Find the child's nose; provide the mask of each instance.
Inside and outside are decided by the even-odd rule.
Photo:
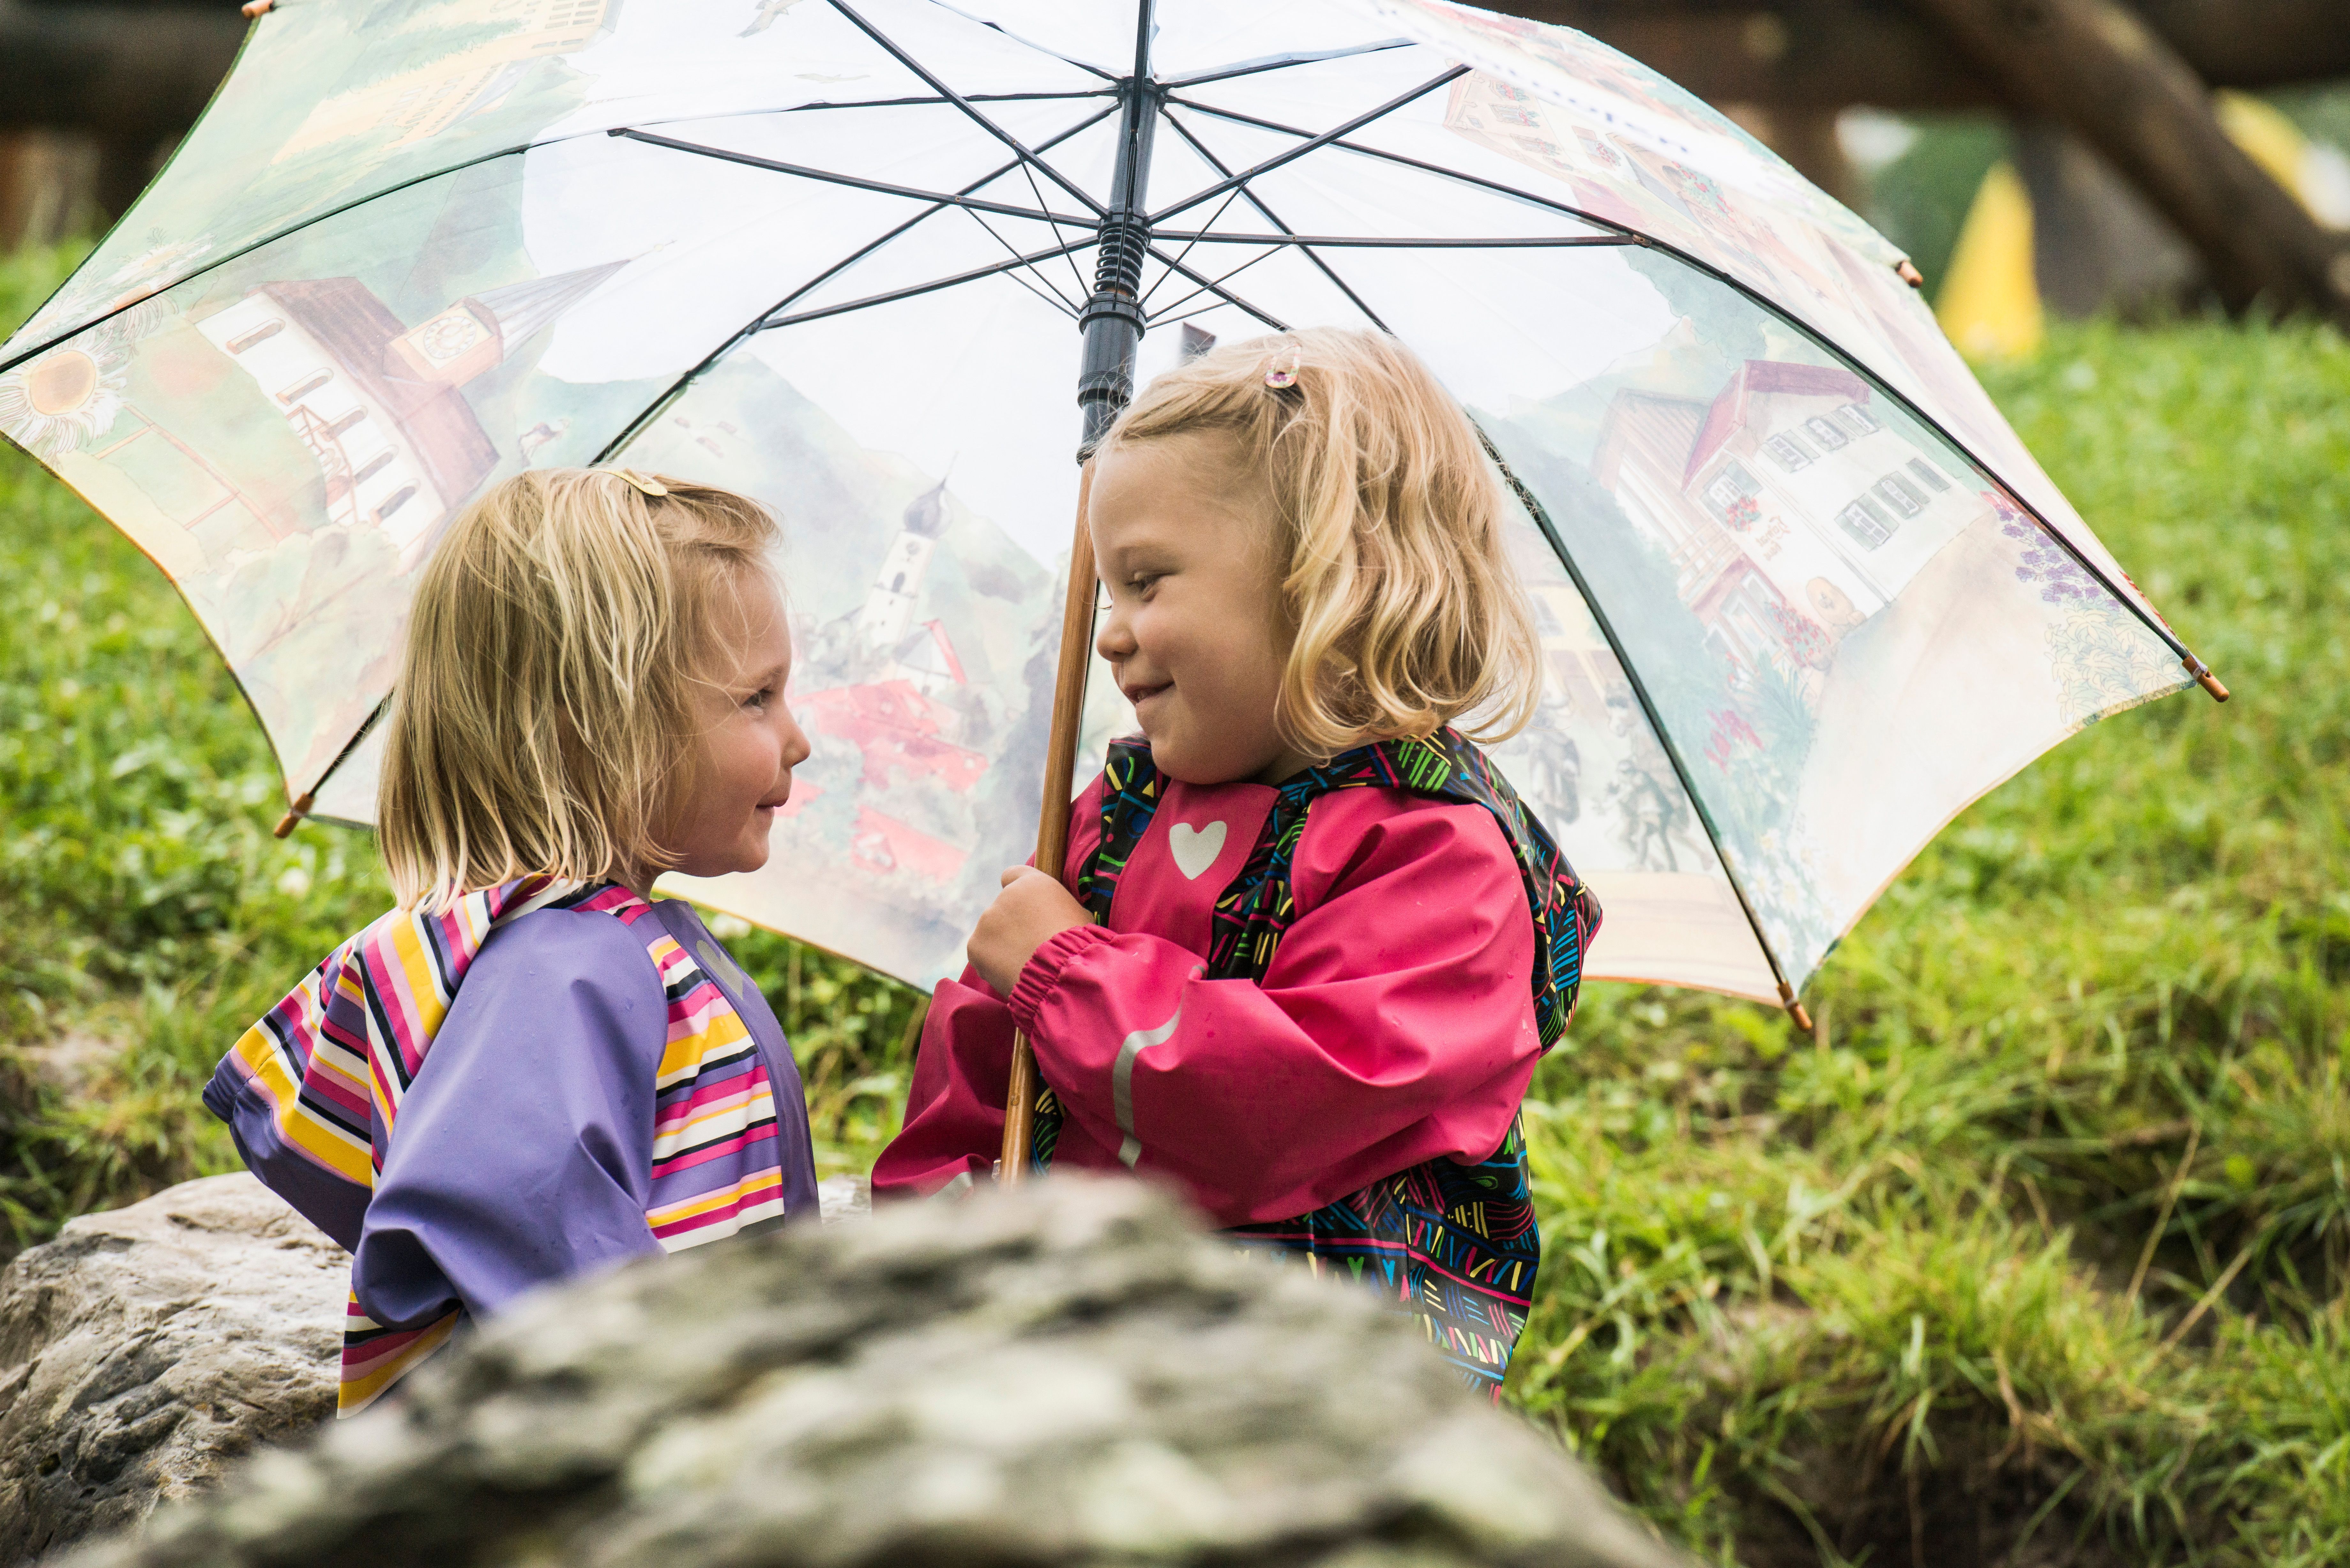
[[[1126,621],[1125,614],[1113,601],[1098,628],[1096,639],[1096,650],[1100,657],[1114,661],[1125,657],[1134,650],[1135,643]]]
[[[786,769],[795,768],[811,754],[812,747],[806,734],[795,719],[786,713],[785,720],[785,730],[782,757],[783,766]]]

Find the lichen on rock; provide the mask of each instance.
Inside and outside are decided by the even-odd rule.
[[[396,1399],[299,1449],[265,1452],[217,1495],[159,1512],[148,1529],[77,1552],[71,1568],[305,1564],[819,1565],[1211,1563],[1234,1565],[1547,1564],[1656,1568],[1679,1561],[1626,1520],[1580,1470],[1519,1422],[1476,1401],[1419,1339],[1414,1322],[1362,1293],[1244,1254],[1201,1233],[1177,1203],[1138,1184],[1057,1180],[691,1251],[528,1299],[421,1371]]]

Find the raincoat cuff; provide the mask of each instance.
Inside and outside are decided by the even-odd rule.
[[[1039,945],[1023,969],[1006,1002],[1017,1025],[1034,1038],[1037,1014],[1057,983],[1065,968],[1083,952],[1097,943],[1111,940],[1111,932],[1095,924],[1067,929]]]

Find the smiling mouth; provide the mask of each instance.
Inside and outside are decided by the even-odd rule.
[[[1130,703],[1138,707],[1149,699],[1171,690],[1171,682],[1154,685],[1133,684],[1122,686],[1121,691]]]
[[[754,809],[761,811],[772,811],[777,809],[788,802],[791,794],[788,788],[780,795],[773,799],[764,800],[758,804]]]

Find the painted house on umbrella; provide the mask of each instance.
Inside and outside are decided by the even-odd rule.
[[[398,549],[401,571],[420,562],[449,515],[470,497],[498,464],[499,452],[462,393],[464,383],[497,366],[627,264],[619,262],[526,281],[463,298],[411,329],[359,281],[348,277],[267,283],[197,324],[199,331],[254,380],[317,460],[325,477],[328,522],[380,528]]]
[[[1711,403],[1640,392],[1621,392],[1612,405],[1594,459],[1595,474],[1672,561],[1679,597],[1699,618],[1718,649],[1744,666],[1779,652],[1801,665],[1825,668],[1840,639],[1886,607],[1936,553],[1987,510],[1973,477],[1952,472],[1952,459],[1911,436],[1908,421],[1890,416],[1860,377],[1839,368],[1750,359]]]

